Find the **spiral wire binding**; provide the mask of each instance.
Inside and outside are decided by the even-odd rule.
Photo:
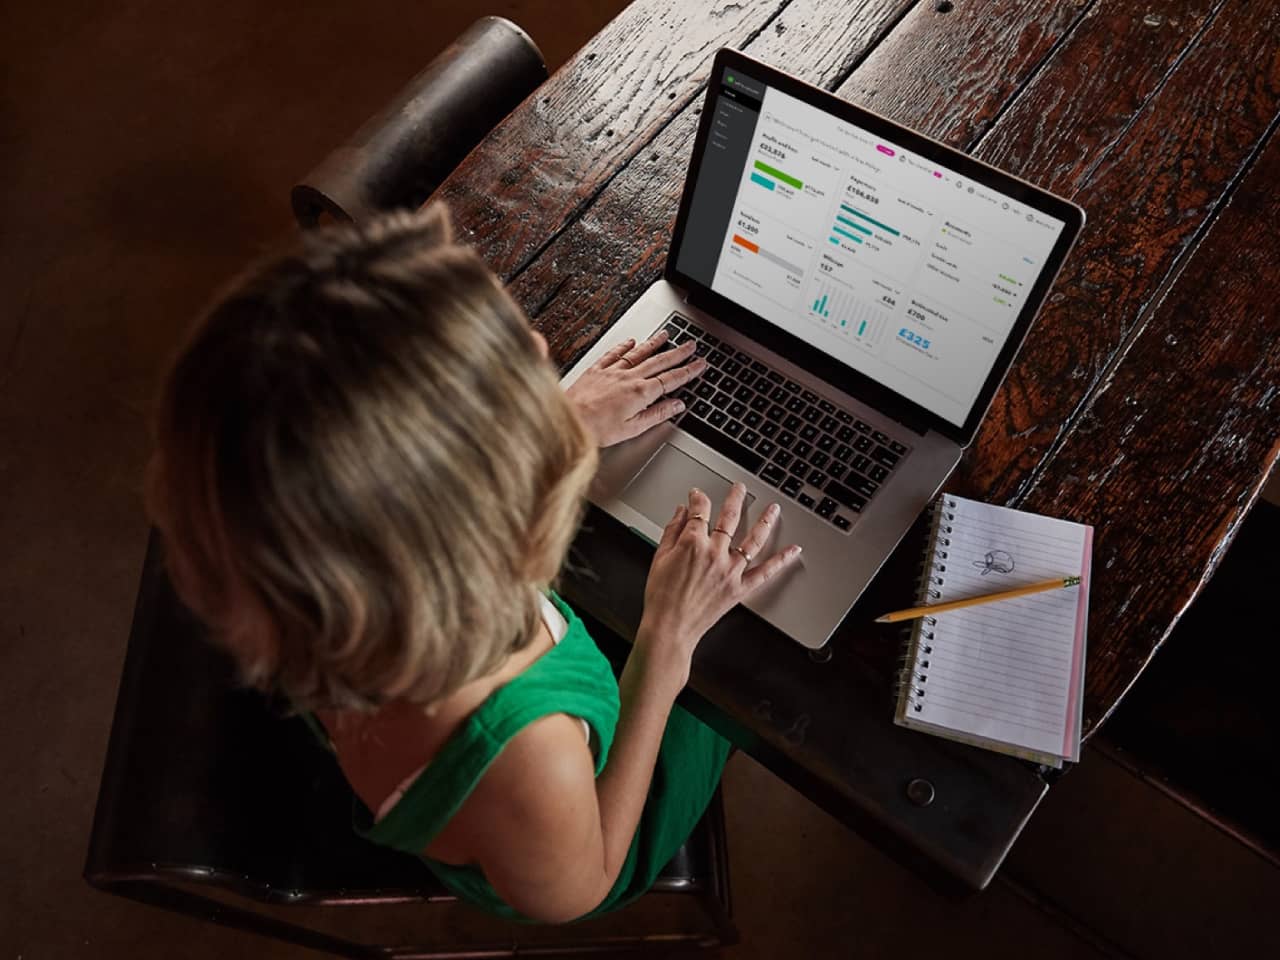
[[[921,713],[926,692],[927,673],[935,635],[936,617],[928,616],[915,620],[904,640],[904,653],[898,658],[899,667],[897,691],[901,712]],[[955,501],[943,496],[929,507],[932,517],[925,556],[922,561],[916,594],[918,606],[940,598],[941,592],[934,588],[943,586],[952,529],[950,523],[954,518]]]

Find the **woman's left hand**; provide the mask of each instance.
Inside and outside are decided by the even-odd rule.
[[[636,436],[684,411],[684,404],[670,395],[701,375],[707,367],[704,358],[693,358],[695,343],[691,340],[671,350],[661,351],[669,336],[664,329],[641,344],[629,339],[613,347],[579,377],[566,393],[584,423],[603,448]]]

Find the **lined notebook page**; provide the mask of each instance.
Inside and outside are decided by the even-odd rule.
[[[932,558],[933,575],[943,582],[930,585],[940,595],[928,597],[931,604],[983,595],[1066,575],[1082,575],[1080,586],[939,614],[934,625],[922,624],[920,629],[933,635],[926,643],[916,643],[916,670],[927,680],[919,686],[918,711],[908,709],[908,719],[940,726],[975,739],[991,740],[1043,754],[1075,760],[1078,756],[1092,527],[945,495]]]

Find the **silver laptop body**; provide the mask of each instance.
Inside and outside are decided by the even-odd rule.
[[[715,513],[732,483],[745,483],[749,500],[735,541],[771,502],[783,507],[768,553],[794,542],[805,548],[799,564],[746,602],[748,607],[806,648],[822,647],[921,511],[936,496],[972,438],[1085,218],[1080,208],[735,52],[723,49],[716,57],[664,279],[652,285],[563,377],[566,388],[614,344],[633,336],[638,343],[666,327],[674,343],[695,339],[709,370],[682,391],[686,413],[636,439],[604,450],[590,500],[652,543],[695,485],[710,495]]]

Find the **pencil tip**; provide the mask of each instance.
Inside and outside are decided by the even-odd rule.
[[[884,615],[874,620],[875,623],[882,623],[889,622],[889,615]]]

